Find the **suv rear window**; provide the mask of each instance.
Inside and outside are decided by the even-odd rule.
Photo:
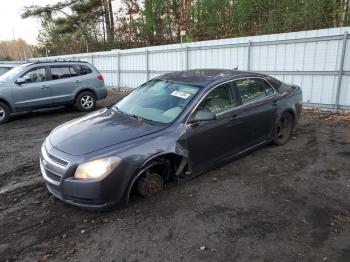
[[[52,78],[52,80],[54,80],[68,78],[73,77],[78,75],[72,66],[50,66]]]
[[[82,65],[76,65],[76,67],[78,71],[78,72],[80,75],[84,75],[92,73],[92,71],[88,66]]]

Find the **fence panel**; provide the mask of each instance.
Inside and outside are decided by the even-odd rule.
[[[350,31],[350,27],[347,27],[277,34],[207,41],[123,50],[115,50],[103,52],[50,57],[49,59],[80,59],[93,64],[103,73],[107,87],[135,88],[144,82],[167,72],[203,68],[216,68],[250,70],[269,74],[283,81],[296,84],[302,86],[304,97],[304,102],[309,105],[331,108],[339,108],[350,109],[350,36],[345,34]]]

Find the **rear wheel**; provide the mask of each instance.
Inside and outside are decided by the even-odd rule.
[[[2,124],[8,121],[8,120],[10,116],[10,108],[4,103],[0,102],[0,124]]]
[[[289,139],[291,135],[293,127],[293,115],[292,117],[291,113],[285,112],[287,113],[283,113],[278,122],[275,128],[273,140],[273,143],[277,145],[283,145],[288,142]]]
[[[84,112],[86,112],[94,110],[96,106],[96,97],[93,93],[88,91],[84,91],[77,96],[75,105],[78,110]]]

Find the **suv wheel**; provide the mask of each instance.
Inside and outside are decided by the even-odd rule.
[[[9,107],[5,104],[1,102],[0,103],[0,124],[7,122],[10,116],[10,111]]]
[[[77,96],[75,105],[79,111],[86,112],[94,110],[96,106],[96,98],[94,94],[92,92],[84,91]]]

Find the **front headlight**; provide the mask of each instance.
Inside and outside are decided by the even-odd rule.
[[[107,157],[109,158],[104,158],[87,162],[78,166],[75,173],[74,177],[77,179],[85,179],[83,180],[90,179],[101,179],[108,175],[120,162],[120,159],[117,157]]]

